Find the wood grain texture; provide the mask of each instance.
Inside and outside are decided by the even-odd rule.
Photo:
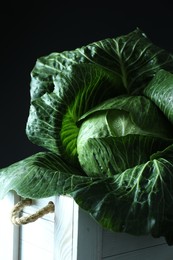
[[[21,225],[20,228],[20,260],[27,260],[31,259],[35,260],[39,259],[46,260],[53,260],[54,244],[54,213],[50,213],[32,223],[29,223],[25,225]],[[32,205],[30,206],[25,207],[22,213],[23,217],[34,213],[41,208],[48,204],[49,200],[53,201],[56,199],[53,197],[51,198],[42,199],[38,200],[34,200],[32,201]]]
[[[139,250],[136,250],[132,252],[127,253],[123,253],[121,254],[108,257],[105,257],[101,260],[154,260],[152,259],[161,260],[172,260],[173,258],[173,249],[164,244],[165,245],[160,245],[143,249]]]
[[[56,198],[55,205],[55,216],[54,237],[54,260],[73,260],[73,250],[77,250],[73,247],[73,238],[74,232],[73,228],[74,214],[74,201],[69,197],[65,196],[61,196]]]
[[[52,252],[53,251],[54,237],[54,222],[43,219],[40,219],[35,222],[20,226],[20,243],[26,242],[36,247],[41,248],[48,251]],[[21,246],[21,250],[23,250],[22,248]]]
[[[30,242],[23,241],[20,245],[20,258],[17,260],[21,259],[19,260],[54,260],[53,254],[53,250],[52,252],[29,243]]]
[[[165,245],[165,240],[162,238],[157,239],[153,238],[150,236],[135,236],[127,234],[119,233],[115,233],[105,230],[103,232],[103,247],[102,251],[103,253],[103,257],[107,257],[111,255],[118,255],[124,253],[133,252],[131,251],[141,250],[150,247],[159,246]]]
[[[54,260],[101,260],[101,242],[102,238],[101,233],[102,232],[100,227],[91,217],[88,213],[80,209],[71,197],[62,196],[58,197],[55,203],[56,207],[55,216],[55,243],[54,247],[55,249],[54,256]]]
[[[101,228],[89,214],[81,209],[78,208],[78,219],[76,219],[77,229],[77,249],[77,258],[73,260],[100,260],[102,256],[102,230]]]

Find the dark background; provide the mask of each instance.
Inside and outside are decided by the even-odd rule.
[[[156,5],[144,4],[139,1],[137,5],[127,4],[123,2],[117,6],[106,1],[104,5],[100,3],[94,7],[93,2],[89,3],[83,2],[77,5],[61,4],[54,0],[38,3],[36,0],[35,3],[24,1],[23,5],[14,1],[1,7],[0,26],[1,41],[0,98],[0,168],[7,166],[12,163],[31,155],[43,149],[31,143],[27,138],[25,134],[25,128],[27,119],[29,112],[30,92],[30,73],[35,64],[37,58],[47,55],[53,52],[60,52],[66,50],[71,50],[105,38],[119,36],[130,32],[138,27],[144,32],[153,43],[173,53],[173,9],[169,2],[164,1],[162,4],[156,3]]]

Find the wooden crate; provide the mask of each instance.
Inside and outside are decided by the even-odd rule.
[[[126,234],[115,233],[102,229],[89,214],[79,208],[72,198],[65,196],[54,197],[43,199],[33,201],[32,206],[24,207],[23,215],[31,214],[40,208],[46,205],[50,200],[54,202],[55,206],[55,213],[50,213],[35,222],[18,227],[13,225],[10,221],[10,211],[12,207],[20,198],[14,193],[9,193],[0,203],[0,259],[5,260],[35,260],[39,259],[46,260],[135,260],[149,260],[154,258],[158,260],[173,260],[173,247],[166,244],[164,238],[155,239],[150,236],[144,236],[138,237]]]

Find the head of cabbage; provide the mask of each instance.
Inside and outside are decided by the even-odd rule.
[[[31,142],[46,149],[0,170],[0,198],[4,197],[8,191],[15,190],[20,196],[35,199],[58,195],[69,195],[103,227],[116,232],[125,232],[135,235],[150,234],[154,237],[164,236],[169,245],[173,245],[173,104],[173,55],[153,44],[141,30],[138,28],[128,34],[95,42],[77,49],[48,55],[38,59],[31,73],[30,95],[31,99],[29,114],[26,126],[26,134]]]

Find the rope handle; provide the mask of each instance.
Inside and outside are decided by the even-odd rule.
[[[19,217],[19,214],[25,206],[31,206],[32,204],[32,200],[30,199],[24,199],[20,201],[15,205],[14,206],[11,212],[11,220],[13,224],[18,225],[24,225],[35,221],[40,218],[49,213],[53,213],[55,209],[55,206],[53,202],[51,201],[44,207],[37,211],[33,214],[26,217]]]

